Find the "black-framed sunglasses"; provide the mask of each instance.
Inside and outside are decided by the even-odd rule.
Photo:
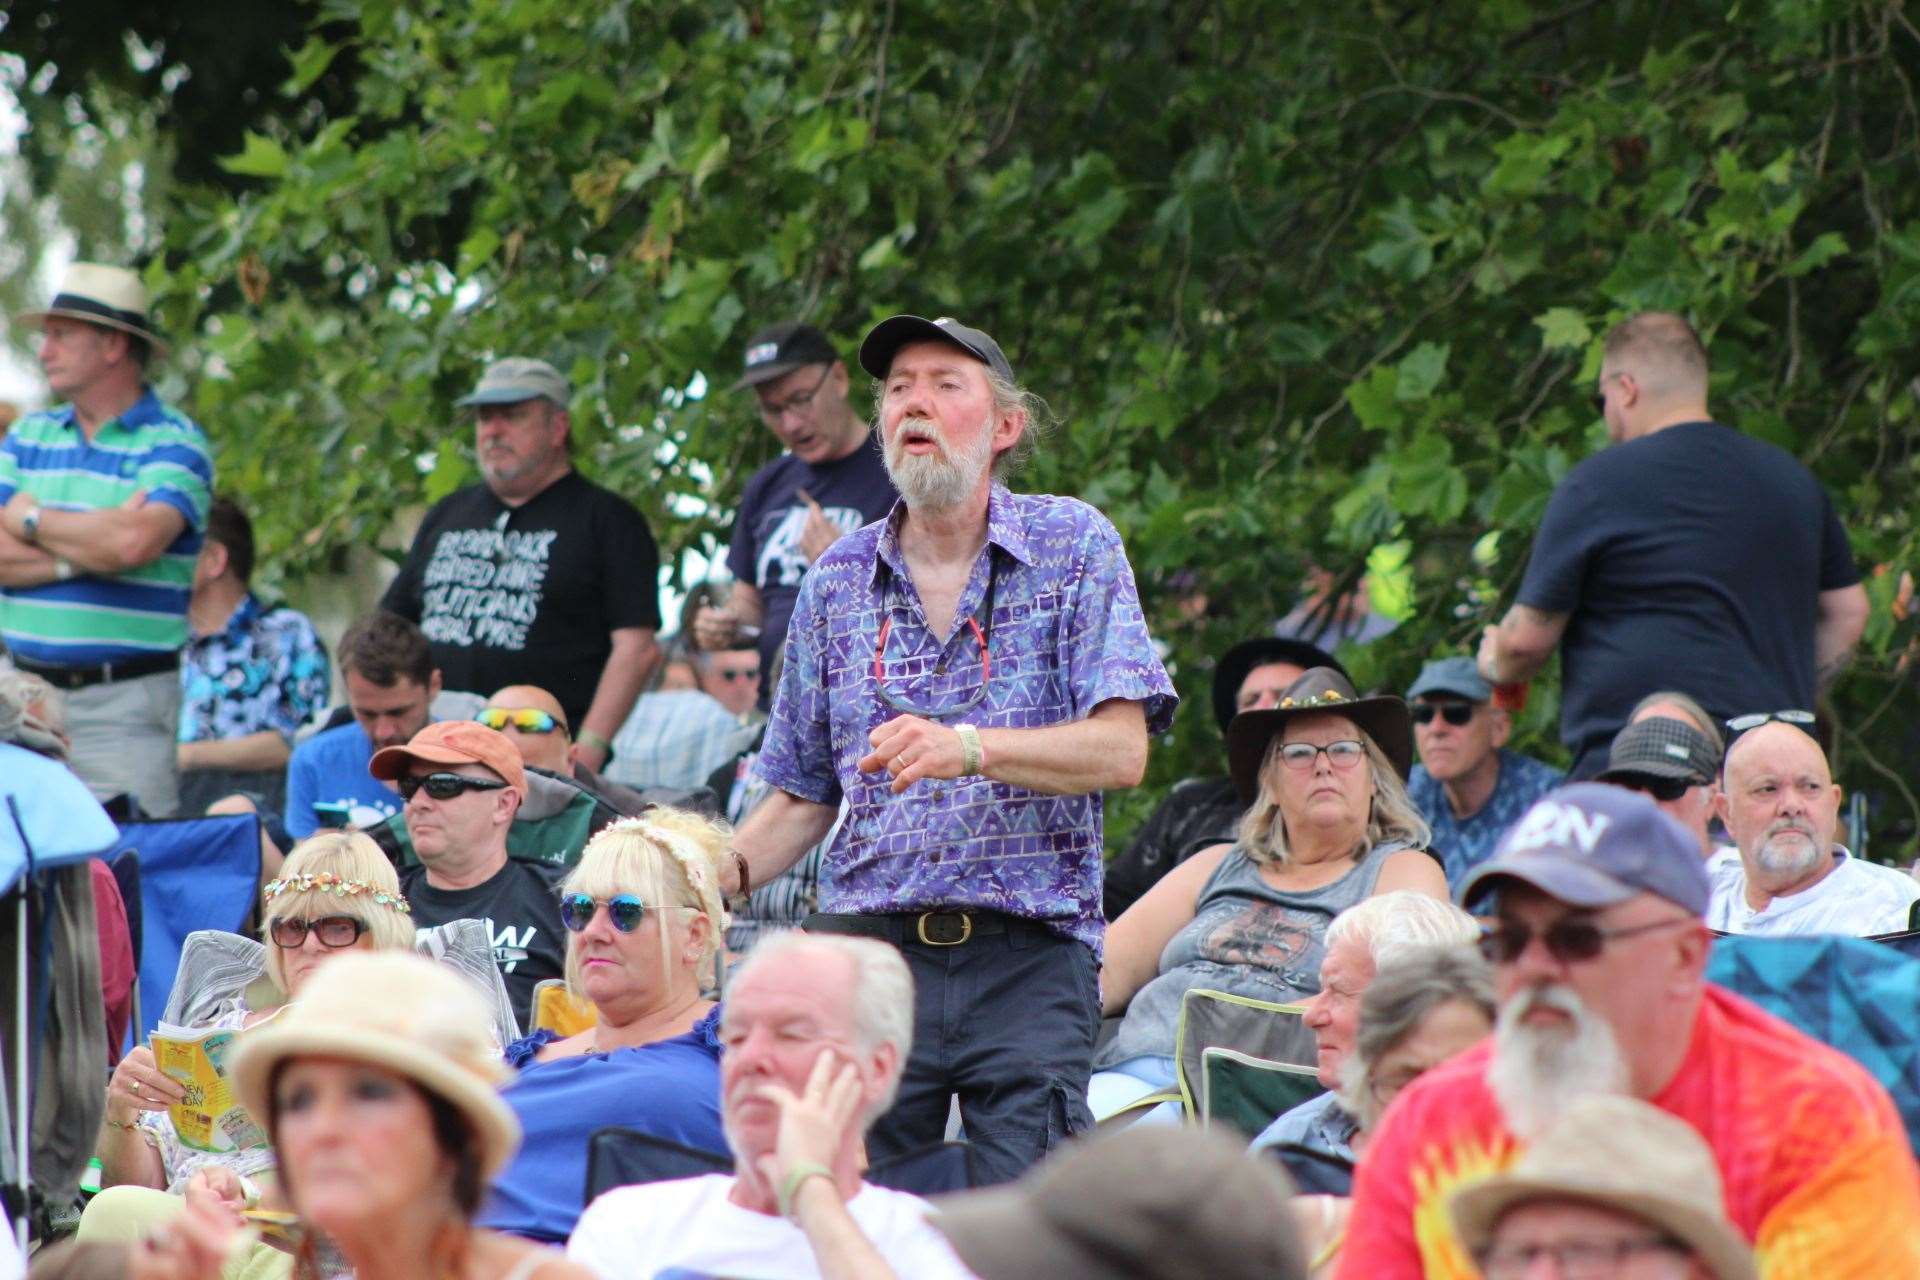
[[[1437,713],[1447,724],[1457,727],[1464,727],[1471,721],[1477,709],[1474,704],[1458,702],[1440,703],[1414,702],[1409,706],[1409,714],[1414,724],[1423,726],[1431,723]]]
[[[323,946],[334,949],[352,947],[366,931],[366,923],[355,917],[342,915],[324,917],[312,920],[287,917],[274,919],[269,926],[269,937],[281,949],[291,950],[301,948],[310,931]]]
[[[1647,794],[1657,801],[1672,802],[1679,799],[1693,786],[1705,784],[1684,778],[1671,778],[1646,774],[1623,774],[1610,775],[1604,780],[1626,789]]]
[[[1751,713],[1727,719],[1724,723],[1728,729],[1735,733],[1743,733],[1771,722],[1788,723],[1809,731],[1817,721],[1816,713],[1808,710],[1790,708],[1776,711]]]
[[[436,772],[425,775],[405,775],[396,780],[403,798],[410,801],[423,787],[430,799],[438,801],[447,801],[467,792],[505,789],[508,784],[502,781],[477,778],[446,772]]]
[[[1562,963],[1582,962],[1596,958],[1609,942],[1698,921],[1692,916],[1668,918],[1640,925],[1609,929],[1586,917],[1568,916],[1556,920],[1539,934],[1551,957]],[[1537,934],[1533,927],[1516,921],[1503,921],[1495,926],[1482,929],[1477,945],[1483,957],[1493,964],[1509,964],[1519,959]]]
[[[832,366],[828,365],[810,389],[803,392],[797,392],[778,402],[760,401],[759,411],[764,421],[770,424],[778,424],[788,413],[803,413],[810,407],[832,372]]]
[[[612,924],[617,931],[624,934],[633,932],[644,919],[647,907],[635,894],[619,894],[603,902],[583,893],[570,893],[560,898],[560,914],[563,925],[571,932],[578,933],[584,931],[590,924],[600,906],[605,905]]]
[[[724,681],[730,683],[742,681],[757,681],[760,676],[760,670],[756,667],[748,670],[725,670],[717,672],[718,677]]]

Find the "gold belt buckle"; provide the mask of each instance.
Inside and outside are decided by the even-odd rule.
[[[933,946],[957,946],[965,943],[970,939],[972,931],[972,921],[970,913],[962,912],[923,912],[916,918],[916,931],[918,939],[922,944]],[[961,929],[959,937],[950,939],[936,939],[928,936],[928,921],[935,916],[957,915],[961,918]]]

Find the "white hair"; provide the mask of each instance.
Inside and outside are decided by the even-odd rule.
[[[1495,1029],[1494,1049],[1486,1078],[1512,1132],[1524,1141],[1536,1140],[1576,1099],[1593,1094],[1625,1095],[1629,1081],[1628,1065],[1610,1024],[1564,985],[1549,982],[1515,994],[1500,1010]],[[1524,1019],[1537,1006],[1560,1011],[1571,1020],[1571,1029],[1530,1024]]]
[[[1473,945],[1481,929],[1472,917],[1455,905],[1414,890],[1402,889],[1372,896],[1338,914],[1326,929],[1325,946],[1329,949],[1338,943],[1352,942],[1367,946],[1377,972],[1410,951],[1422,948]]]
[[[901,1072],[913,1046],[914,992],[912,975],[898,950],[876,939],[807,933],[793,929],[764,934],[730,976],[729,985],[736,988],[761,967],[778,967],[801,952],[826,953],[845,957],[854,967],[853,983],[848,993],[853,1032],[860,1047],[867,1052],[885,1043],[895,1049],[895,1065],[885,1093],[869,1113],[869,1122],[892,1105]]]

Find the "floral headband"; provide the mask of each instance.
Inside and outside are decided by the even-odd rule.
[[[270,900],[286,894],[315,891],[342,897],[370,894],[374,902],[403,914],[411,914],[411,907],[404,898],[360,880],[344,879],[329,872],[319,872],[272,880],[263,887],[263,896]]]
[[[627,817],[612,822],[605,830],[628,832],[642,836],[668,853],[680,866],[696,898],[705,904],[699,909],[713,917],[715,925],[723,931],[731,925],[731,916],[719,891],[718,883],[709,861],[687,840],[675,833],[663,830],[641,817]]]

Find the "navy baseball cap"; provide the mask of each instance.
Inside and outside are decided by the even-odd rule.
[[[1491,859],[1477,868],[1462,886],[1458,898],[1466,908],[1500,880],[1512,879],[1575,907],[1596,909],[1619,904],[1644,891],[1659,896],[1699,917],[1706,913],[1711,888],[1695,837],[1644,795],[1603,783],[1578,783],[1554,790],[1535,803],[1506,833]]]
[[[1426,663],[1406,695],[1409,700],[1433,693],[1451,694],[1476,703],[1489,701],[1492,696],[1492,686],[1479,671],[1474,659],[1466,656],[1455,656],[1433,660]]]
[[[887,378],[893,359],[902,347],[916,342],[935,341],[958,346],[1010,382],[1014,380],[1010,364],[997,342],[983,331],[969,327],[949,316],[931,320],[917,316],[901,314],[883,320],[866,335],[859,350],[859,363],[873,378]]]

